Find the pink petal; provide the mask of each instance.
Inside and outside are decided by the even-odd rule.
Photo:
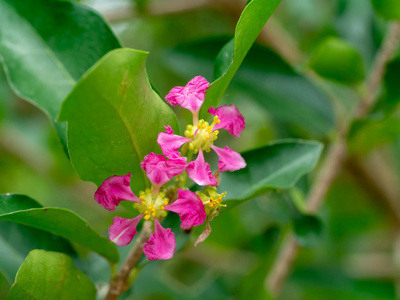
[[[122,200],[140,202],[139,198],[134,195],[130,187],[130,179],[131,175],[130,173],[127,175],[119,176],[115,175],[106,179],[98,188],[95,193],[94,197],[97,202],[106,209],[111,211],[115,210],[115,206],[118,206]]]
[[[125,246],[129,244],[137,233],[136,229],[138,224],[142,217],[142,214],[132,219],[126,219],[118,217],[114,217],[113,223],[109,228],[109,239],[117,245],[120,246]]]
[[[178,199],[171,204],[165,206],[165,209],[179,214],[181,221],[181,228],[188,229],[194,226],[200,225],[204,222],[206,218],[206,214],[203,203],[197,194],[193,192],[186,190],[177,189],[178,193]]]
[[[165,126],[166,132],[162,132],[158,134],[157,142],[160,146],[164,155],[169,158],[173,158],[180,157],[180,153],[178,150],[182,145],[186,143],[191,141],[191,139],[177,135],[174,135],[173,132],[172,128],[168,125],[169,126]]]
[[[214,127],[214,130],[221,129],[225,129],[229,131],[234,137],[239,137],[241,132],[245,127],[245,120],[243,116],[239,111],[236,106],[232,104],[233,105],[226,105],[219,107],[218,106],[215,110],[212,106],[208,111],[211,115],[217,115],[221,122],[216,124]]]
[[[167,160],[163,155],[156,155],[155,153],[151,153],[146,156],[141,164],[142,169],[145,170],[147,176],[152,184],[157,186],[161,186],[168,182],[175,176],[183,173],[185,169],[186,165],[187,157],[180,157]]]
[[[154,221],[155,227],[155,231],[151,235],[149,239],[143,244],[143,251],[146,256],[149,260],[164,260],[172,258],[174,254],[176,247],[175,235],[171,230],[170,228],[166,229],[162,227],[158,220],[155,217]]]
[[[201,148],[198,155],[198,156],[196,160],[189,163],[186,168],[189,177],[197,184],[202,186],[209,185],[215,186],[216,185],[216,181],[214,176],[213,175],[209,164],[205,162],[203,154]]]
[[[192,112],[198,112],[205,99],[205,93],[209,86],[209,84],[206,79],[201,76],[197,76],[190,80],[188,84],[184,87],[174,87],[165,98],[172,106],[178,105],[191,111]]]
[[[220,148],[213,145],[210,147],[216,152],[219,157],[218,165],[220,173],[221,172],[231,171],[235,171],[243,168],[246,167],[246,163],[242,156],[238,153],[232,150],[227,146],[224,148]]]

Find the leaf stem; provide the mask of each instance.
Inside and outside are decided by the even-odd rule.
[[[152,223],[146,221],[143,226],[141,231],[137,239],[128,256],[122,265],[116,277],[115,278],[111,278],[108,292],[104,299],[105,300],[115,300],[125,291],[129,288],[129,277],[132,271],[137,264],[142,254],[142,250],[143,244],[150,236],[152,232]]]

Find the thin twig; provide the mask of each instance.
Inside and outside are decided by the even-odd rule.
[[[339,173],[347,156],[347,149],[346,138],[352,121],[360,117],[364,117],[369,111],[374,104],[378,90],[384,74],[384,70],[387,63],[393,56],[400,39],[400,23],[392,23],[386,37],[377,55],[367,83],[367,91],[353,117],[344,123],[344,125],[339,129],[337,140],[332,144],[318,175],[309,195],[307,203],[307,210],[312,213],[316,212],[323,202],[326,194],[332,183]],[[294,236],[291,233],[283,245],[277,259],[272,267],[266,283],[271,293],[277,295],[280,291],[289,273],[291,266],[297,255],[298,251],[298,245]]]
[[[131,272],[136,265],[140,258],[143,252],[142,249],[144,241],[147,241],[152,231],[152,222],[145,222],[142,228],[141,232],[136,241],[128,256],[121,267],[116,277],[111,279],[110,284],[109,291],[103,300],[115,300],[125,291],[129,288],[127,281]]]

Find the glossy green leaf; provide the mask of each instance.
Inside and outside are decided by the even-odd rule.
[[[375,10],[380,16],[386,19],[391,20],[400,20],[400,1],[396,0],[372,0],[372,3]]]
[[[119,42],[101,17],[86,7],[77,3],[51,0],[24,1],[14,0],[0,0],[0,60],[2,58],[10,84],[18,95],[36,105],[47,114],[50,119],[54,122],[58,115],[62,102],[80,77],[99,59],[110,50],[120,47]],[[64,145],[66,145],[66,124],[55,123],[55,127]]]
[[[29,254],[19,270],[16,279],[7,296],[7,300],[21,299],[48,300],[55,300],[53,299],[64,300],[76,299],[87,300],[96,299],[96,289],[94,285],[86,275],[74,266],[72,259],[63,253],[49,252],[42,250],[33,250]]]
[[[242,62],[247,53],[250,49],[265,24],[276,8],[279,4],[281,0],[252,0],[246,5],[236,26],[235,33],[233,40],[228,43],[223,47],[216,60],[214,68],[214,80],[207,92],[205,101],[202,107],[201,114],[204,115],[210,106],[216,106]]]
[[[71,256],[75,256],[76,252],[68,241],[63,238],[53,235],[45,231],[39,230],[35,228],[12,222],[0,220],[0,270],[11,284],[13,282],[18,269],[30,251],[36,249],[40,249],[65,253]]]
[[[95,232],[86,221],[73,212],[62,208],[41,207],[36,201],[26,196],[14,194],[4,194],[0,196],[0,219],[3,220],[15,222],[36,228],[64,238],[80,244],[101,255],[112,262],[118,262],[119,256],[116,246],[107,238],[102,237]]]
[[[144,172],[140,167],[140,163],[146,155],[152,152],[161,152],[156,140],[158,133],[165,130],[164,125],[170,125],[175,131],[179,130],[176,116],[152,89],[149,83],[145,69],[147,53],[130,49],[121,49],[112,51],[97,63],[82,79],[67,98],[60,113],[60,120],[68,122],[68,146],[72,163],[80,176],[84,180],[91,181],[99,185],[107,178],[113,175],[132,174],[132,182],[133,190],[137,191],[146,188],[147,180]]]
[[[227,191],[226,202],[229,207],[233,207],[247,200],[251,199],[272,189],[286,189],[294,186],[298,179],[312,170],[315,166],[320,156],[322,149],[322,144],[312,141],[290,140],[276,142],[262,148],[247,152],[242,154],[247,164],[246,168],[233,172],[225,172],[221,174],[221,184],[218,189],[220,192]]]
[[[241,66],[230,85],[231,91],[241,91],[259,103],[274,120],[294,127],[303,129],[317,136],[327,135],[333,128],[334,120],[333,110],[330,99],[316,86],[306,78],[297,72],[276,53],[269,49],[255,44],[249,51]],[[165,60],[169,68],[183,77],[190,78],[198,74],[203,74],[207,77],[206,69],[211,67],[218,50],[226,42],[226,38],[213,38],[179,46],[167,55]],[[237,94],[243,94],[231,92],[229,101],[234,101]],[[188,64],[191,68],[184,68]],[[236,102],[241,103],[240,99]]]
[[[329,37],[321,42],[321,43],[316,49],[310,60],[309,64],[312,69],[321,76],[341,83],[353,85],[359,83],[363,80],[365,75],[362,57],[355,48],[344,40],[334,37]]]

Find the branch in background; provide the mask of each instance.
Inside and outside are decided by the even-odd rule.
[[[338,136],[336,141],[332,144],[310,193],[306,204],[308,212],[315,213],[322,204],[328,190],[332,183],[339,173],[347,156],[347,149],[346,138],[352,121],[359,117],[364,117],[369,111],[374,104],[378,90],[384,74],[384,70],[387,63],[394,55],[395,51],[400,39],[400,23],[392,23],[386,37],[377,55],[367,83],[367,91],[354,115],[351,119],[345,121],[343,126],[338,131]],[[278,295],[287,277],[298,252],[298,245],[294,236],[292,234],[283,245],[277,259],[274,264],[266,281],[267,286],[272,294]]]
[[[363,100],[360,104],[356,117],[362,117],[367,114],[374,104],[382,79],[384,75],[387,62],[391,60],[395,54],[395,52],[397,49],[400,38],[400,22],[392,23],[384,40],[383,45],[377,54],[369,78],[367,85],[367,90]]]
[[[266,26],[262,30],[259,37],[259,41],[264,44],[269,46],[278,53],[288,62],[293,66],[304,62],[306,59],[302,52],[301,53],[300,48],[297,42],[291,35],[287,34],[286,30],[275,17],[271,16]]]
[[[343,269],[347,276],[354,278],[363,280],[378,279],[393,279],[396,275],[396,270],[391,257],[389,253],[365,253],[361,254],[356,254],[345,257],[343,264]]]
[[[373,153],[366,162],[363,162],[354,158],[350,158],[346,160],[345,165],[346,169],[349,171],[365,190],[368,190],[372,197],[379,199],[384,203],[388,211],[399,227],[400,223],[400,204],[399,200],[400,190],[398,185],[399,179],[391,167],[389,167],[387,162],[383,160],[381,156],[377,153]]]
[[[194,10],[207,6],[209,4],[209,0],[192,0],[188,1],[182,0],[176,0],[172,1],[167,1],[154,3],[152,2],[149,3],[144,14],[152,16],[159,16],[164,15],[177,14],[189,11]],[[133,5],[125,5],[119,8],[115,9],[111,11],[99,11],[110,22],[118,22],[131,19],[140,15],[135,9]]]
[[[115,300],[125,291],[129,288],[128,279],[131,272],[136,265],[140,258],[143,252],[142,250],[143,244],[150,236],[152,232],[152,222],[145,222],[139,235],[128,256],[122,265],[116,277],[111,279],[110,284],[109,290],[104,300]]]

